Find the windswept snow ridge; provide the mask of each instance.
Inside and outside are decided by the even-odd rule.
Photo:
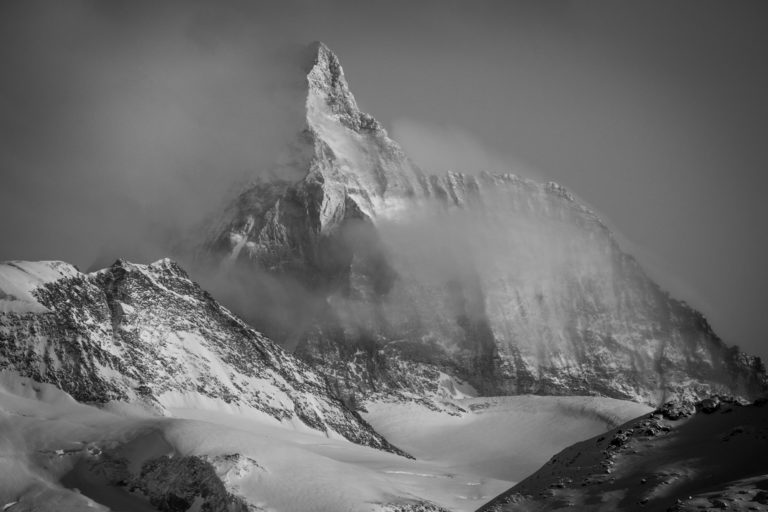
[[[0,313],[9,312],[45,312],[49,310],[33,295],[33,291],[44,284],[80,274],[78,270],[70,264],[58,261],[42,261],[38,262],[20,261],[11,261],[0,265]]]
[[[0,264],[0,289],[25,292],[24,299],[36,307],[0,312],[0,369],[15,370],[26,376],[56,385],[81,401],[103,403],[113,401],[132,402],[164,414],[200,408],[268,419],[276,424],[290,424],[295,428],[400,453],[331,394],[323,378],[232,314],[205,292],[175,263],[167,258],[146,266],[121,261],[93,274],[82,274],[64,263],[18,263]]]

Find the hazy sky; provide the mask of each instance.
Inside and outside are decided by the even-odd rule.
[[[99,259],[160,257],[167,237],[215,209],[234,184],[263,169],[296,128],[298,49],[317,38],[328,44],[340,57],[360,107],[380,120],[418,163],[430,170],[509,170],[566,185],[599,212],[621,235],[622,243],[663,286],[704,312],[727,342],[768,357],[762,321],[768,307],[766,164],[768,157],[768,3],[761,1],[560,2],[534,1],[287,2],[5,1],[0,11],[0,259],[64,259],[85,267]]]

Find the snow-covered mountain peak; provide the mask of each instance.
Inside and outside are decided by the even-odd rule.
[[[291,295],[296,284],[318,307],[288,306],[289,312],[263,317],[261,311],[243,313],[279,338],[354,393],[386,389],[434,387],[434,376],[441,371],[468,381],[480,391],[489,393],[596,394],[654,402],[667,394],[727,392],[750,396],[766,387],[762,362],[727,348],[698,313],[674,300],[646,276],[634,258],[623,252],[601,219],[564,187],[554,182],[542,183],[510,174],[426,173],[418,168],[370,115],[360,112],[336,55],[321,43],[315,45],[307,76],[306,129],[293,141],[296,147],[278,179],[246,188],[217,221],[201,252],[216,262],[254,276],[271,275]],[[406,362],[399,366],[400,356],[437,365],[422,372]],[[255,287],[246,291],[268,301]],[[306,316],[307,308],[317,312],[310,321]]]

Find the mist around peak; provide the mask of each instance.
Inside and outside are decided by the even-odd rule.
[[[169,254],[173,241],[221,206],[241,186],[271,171],[285,146],[305,125],[306,74],[301,65],[307,43],[277,34],[277,28],[250,30],[227,8],[217,9],[192,1],[181,10],[178,1],[155,7],[139,2],[123,8],[113,3],[80,2],[64,5],[53,2],[24,2],[0,17],[4,41],[0,54],[5,70],[0,92],[4,104],[0,132],[0,166],[4,170],[0,216],[22,220],[3,223],[1,237],[15,242],[3,244],[0,259],[63,259],[88,269],[123,256],[131,260],[152,261]]]
[[[486,145],[475,135],[459,127],[446,125],[434,125],[421,122],[408,118],[399,118],[392,121],[391,134],[400,144],[417,165],[431,174],[443,174],[449,172],[461,172],[476,175],[483,171],[498,174],[509,173],[541,182],[547,181],[545,174],[521,162],[512,155],[500,153]]]

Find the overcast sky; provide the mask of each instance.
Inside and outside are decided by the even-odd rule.
[[[619,234],[623,244],[663,286],[704,312],[727,342],[768,357],[763,321],[768,305],[766,166],[768,159],[768,3],[760,1],[514,2],[389,1],[385,2],[131,2],[89,1],[47,2],[5,0],[0,7],[0,259],[64,259],[84,267],[120,255],[139,260],[160,257],[167,237],[213,210],[232,187],[262,169],[297,126],[297,48],[321,39],[339,55],[360,107],[380,120],[418,163],[430,170],[509,170],[566,185],[602,215]]]

